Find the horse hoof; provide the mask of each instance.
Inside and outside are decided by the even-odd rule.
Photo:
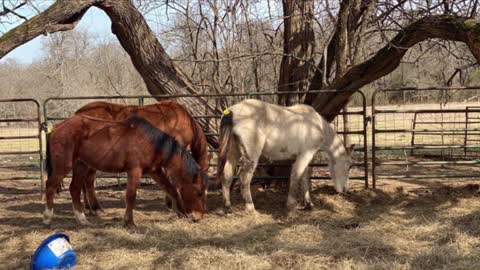
[[[91,213],[92,215],[97,217],[101,217],[105,215],[105,211],[101,208],[100,208],[96,210],[93,210]]]
[[[43,223],[46,225],[50,225],[53,215],[53,209],[50,209],[50,211],[47,207],[43,213]]]
[[[248,215],[255,217],[259,215],[259,213],[254,209],[247,209],[246,212]]]
[[[82,227],[93,227],[93,224],[88,221],[84,221],[82,222],[78,222],[78,224]]]
[[[136,227],[136,226],[133,221],[125,221],[124,223],[124,227],[127,229],[135,229]]]
[[[234,213],[233,212],[231,207],[225,207],[224,210],[224,214],[226,215]]]
[[[307,203],[302,207],[298,209],[300,210],[307,211],[309,211],[313,210],[314,204],[311,202]]]
[[[297,210],[298,208],[297,204],[287,204],[287,208],[289,212],[291,212]]]

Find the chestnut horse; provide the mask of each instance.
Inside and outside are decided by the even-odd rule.
[[[44,214],[44,223],[50,224],[53,214],[54,195],[64,178],[71,170],[76,161],[80,160],[92,168],[112,173],[127,172],[128,178],[126,196],[126,210],[124,220],[126,226],[134,225],[133,218],[133,209],[136,197],[136,191],[142,174],[148,173],[161,185],[176,203],[178,211],[196,221],[202,218],[205,211],[205,189],[207,178],[190,153],[183,145],[167,134],[139,116],[132,116],[122,121],[111,121],[79,115],[75,115],[56,126],[48,138],[46,163],[48,174],[48,179],[46,183],[46,208]],[[81,212],[82,204],[78,205],[81,187],[73,185],[70,190],[72,195],[73,209],[77,221],[83,224],[88,224],[85,215]]]
[[[194,158],[203,173],[207,174],[209,165],[208,147],[206,138],[201,128],[194,120],[187,110],[183,106],[172,100],[164,100],[152,105],[142,106],[133,106],[103,102],[92,102],[82,107],[76,111],[75,115],[85,115],[108,120],[125,120],[131,115],[137,115],[147,120],[154,126],[171,136],[184,145],[191,151]],[[85,202],[91,212],[95,214],[102,210],[95,194],[95,180],[96,170],[88,166],[81,161],[77,161],[73,168],[72,185],[78,185],[77,182],[85,183],[83,187]]]

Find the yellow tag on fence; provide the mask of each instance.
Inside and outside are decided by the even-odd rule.
[[[52,128],[47,130],[49,131],[46,133],[50,134],[55,130]]]
[[[229,109],[225,109],[223,112],[224,115],[230,114],[231,112],[231,110]]]

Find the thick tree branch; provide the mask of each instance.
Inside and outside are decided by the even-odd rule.
[[[14,49],[40,35],[53,32],[72,29],[87,9],[91,7],[95,0],[77,0],[73,1],[69,0],[58,0],[46,10],[40,14],[32,18],[20,25],[14,28],[0,37],[0,59]]]
[[[439,39],[463,42],[466,43],[478,63],[480,63],[480,20],[473,19],[448,15],[442,15],[438,16],[431,16],[420,19],[406,27],[391,40],[385,47],[380,50],[370,59],[349,69],[343,77],[336,82],[333,88],[340,90],[348,90],[348,92],[329,94],[321,94],[316,97],[313,104],[318,110],[330,120],[332,120],[348,101],[354,90],[360,89],[363,86],[391,72],[397,68],[402,58],[411,47],[420,42],[430,39]]]

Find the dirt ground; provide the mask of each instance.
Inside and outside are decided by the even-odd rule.
[[[298,211],[290,215],[285,211],[286,193],[272,190],[260,193],[254,185],[254,201],[260,215],[252,216],[246,214],[238,191],[233,193],[234,214],[223,216],[221,195],[217,193],[210,194],[208,204],[210,212],[206,218],[197,224],[178,217],[164,206],[163,193],[154,186],[145,186],[139,192],[135,213],[136,229],[128,230],[122,227],[124,190],[115,184],[99,187],[97,193],[107,213],[100,217],[89,217],[94,227],[77,227],[72,213],[70,195],[66,190],[57,197],[54,218],[51,227],[41,224],[44,206],[39,196],[39,182],[31,180],[1,181],[0,183],[0,269],[28,269],[31,256],[43,239],[56,232],[66,232],[78,256],[77,269],[480,269],[480,201],[477,183],[464,181],[447,182],[426,180],[422,182],[379,181],[378,190],[364,190],[361,182],[355,182],[352,191],[346,195],[336,195],[330,182],[317,182],[312,190],[315,207],[312,211]]]

